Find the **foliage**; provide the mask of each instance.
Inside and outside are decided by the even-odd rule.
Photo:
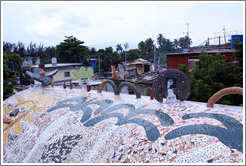
[[[88,57],[89,55],[89,51],[88,47],[84,46],[84,41],[79,40],[75,37],[71,36],[65,36],[65,38],[63,42],[56,46],[56,53],[57,61],[60,63],[82,63],[85,65],[89,65]]]
[[[3,98],[5,99],[10,96],[13,92],[14,86],[17,82],[16,77],[16,75],[13,75],[10,69],[7,64],[8,60],[9,62],[8,56],[9,55],[4,52],[3,55]]]
[[[112,47],[108,47],[104,49],[100,49],[97,51],[94,47],[90,48],[84,45],[84,41],[79,40],[73,36],[65,36],[65,39],[59,44],[56,47],[52,46],[45,47],[41,44],[31,43],[25,47],[25,44],[21,42],[15,43],[3,42],[3,49],[6,53],[11,54],[15,53],[23,57],[40,57],[40,63],[45,64],[51,63],[51,59],[56,56],[58,63],[83,63],[84,66],[90,66],[89,59],[96,59],[96,72],[100,71],[99,70],[99,58],[100,56],[101,72],[107,72],[111,71],[111,64],[117,62],[125,60],[125,53],[127,56],[127,60],[130,61],[140,58],[146,59],[147,61],[154,62],[154,41],[152,38],[148,38],[144,41],[139,42],[138,49],[132,49],[128,50],[129,46],[128,42],[121,44],[116,44],[116,51],[113,51]],[[167,39],[160,33],[157,39],[157,43],[159,46],[156,50],[156,60],[160,59],[160,63],[162,67],[166,67],[166,54],[172,52],[177,52],[181,51],[181,44],[179,39],[175,39],[174,41]]]
[[[146,96],[150,96],[151,90],[150,92],[151,87],[147,87],[146,90],[145,96],[146,94]]]
[[[240,39],[236,38],[234,43],[235,49],[238,51],[234,52],[234,56],[236,56],[238,61],[238,65],[243,69],[243,43],[238,40]]]
[[[179,70],[186,74],[187,75],[189,70],[186,66],[185,64],[179,64],[178,67],[179,65],[178,70]]]
[[[179,46],[183,49],[189,48],[187,47],[192,44],[191,38],[188,38],[188,36],[184,36],[186,37],[182,37],[178,40]]]
[[[34,43],[31,42],[26,48],[25,45],[25,44],[21,42],[16,43],[18,44],[12,43],[14,44],[7,42],[3,42],[3,50],[8,54],[17,54],[21,57],[23,58],[30,57],[39,57],[40,59],[40,63],[47,64],[47,63],[51,63],[51,58],[55,57],[55,47],[51,46],[47,47],[45,47],[41,44],[38,46]]]
[[[135,61],[133,60],[140,58],[140,51],[137,49],[130,49],[127,54],[127,60],[131,61]]]
[[[239,68],[235,67],[232,63],[228,62],[224,62],[223,60],[225,56],[220,54],[221,53],[217,53],[215,57],[211,56],[213,55],[209,55],[204,51],[203,50],[199,57],[199,61],[198,61],[195,69],[191,71],[189,78],[190,79],[191,87],[191,94],[189,98],[189,100],[204,102],[207,102],[210,97],[215,93],[224,88],[235,86],[243,87],[243,75]],[[240,105],[242,102],[242,96],[238,95],[229,95],[224,97],[216,103],[218,103],[230,105]]]
[[[116,50],[118,53],[122,53],[123,49],[121,45],[122,44],[117,44],[116,46]]]

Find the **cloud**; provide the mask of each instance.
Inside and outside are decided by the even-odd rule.
[[[112,20],[121,21],[123,21],[125,19],[119,16],[114,16],[113,15]]]
[[[114,46],[119,43],[129,42],[131,48],[137,47],[138,42],[151,38],[156,41],[157,35],[161,33],[164,37],[172,40],[184,36],[187,29],[186,23],[190,22],[189,28],[191,37],[193,42],[193,46],[200,44],[209,37],[213,37],[215,32],[221,31],[224,24],[228,30],[239,30],[243,28],[243,9],[242,4],[233,3],[229,4],[225,3],[189,3],[181,2],[177,3],[165,2],[134,2],[115,2],[95,2],[84,1],[84,2],[50,2],[36,3],[31,2],[21,3],[8,3],[3,6],[3,38],[9,42],[18,40],[21,41],[38,41],[46,45],[50,44],[53,45],[57,44],[63,40],[65,36],[72,35],[83,41],[91,47]]]
[[[70,16],[65,19],[64,23],[65,29],[66,27],[70,29],[73,28],[82,28],[80,27],[86,28],[90,27],[92,24],[89,18],[83,17],[82,19],[81,17],[77,15],[72,15],[74,16]]]
[[[57,33],[57,30],[58,32],[61,24],[61,23],[57,21],[41,21],[36,23],[26,28],[30,31],[30,33],[38,34],[37,35],[45,37],[54,34],[52,33]]]

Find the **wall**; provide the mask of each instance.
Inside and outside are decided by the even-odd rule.
[[[169,55],[165,56],[167,57],[167,69],[177,69],[179,64],[185,64],[187,68],[188,66],[188,55]]]
[[[190,57],[198,57],[198,58],[193,58],[195,59],[199,59],[199,53],[184,54],[180,53],[182,54],[170,55],[165,56],[167,57],[167,69],[178,69],[178,65],[181,64],[185,64],[188,69],[190,65],[189,64],[189,59],[193,59]],[[226,59],[225,57],[224,61],[233,63],[234,59],[233,54],[232,52],[222,52],[221,54],[226,56]],[[207,53],[215,56],[216,54],[215,52],[211,53]]]
[[[65,81],[71,80],[73,76],[72,71],[78,71],[79,73],[80,69],[81,68],[75,68],[73,69],[58,69],[58,70],[57,74],[53,76],[53,80],[54,82]],[[65,72],[70,72],[70,77],[65,77],[65,73],[64,75]],[[50,71],[45,72],[48,74]]]

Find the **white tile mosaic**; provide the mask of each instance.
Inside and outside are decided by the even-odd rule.
[[[173,163],[243,163],[243,157],[242,148],[243,142],[241,139],[243,123],[243,108],[241,107],[218,105],[216,103],[214,108],[207,108],[205,103],[185,101],[169,105],[152,100],[145,96],[137,100],[135,95],[120,94],[120,96],[116,96],[112,93],[106,92],[99,94],[95,91],[83,92],[77,89],[63,89],[62,87],[48,88],[43,88],[37,87],[25,90],[5,100],[3,104],[4,108],[4,116],[8,117],[10,111],[17,108],[21,110],[18,115],[14,124],[10,126],[4,124],[3,140],[4,144],[3,153],[3,163],[52,163],[56,162],[61,163]],[[229,123],[235,128],[231,129]]]

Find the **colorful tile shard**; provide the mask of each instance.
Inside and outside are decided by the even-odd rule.
[[[108,92],[97,93],[96,91],[85,92],[81,92],[81,89],[63,89],[61,86],[52,88],[43,88],[39,87],[27,89],[16,94],[5,100],[3,104],[4,111],[3,116],[9,119],[9,113],[17,108],[19,112],[13,120],[15,123],[6,128],[8,124],[4,124],[3,139],[4,144],[3,151],[3,163],[164,163],[243,163],[243,107],[221,105],[215,104],[213,109],[206,107],[206,103],[193,102],[187,101],[171,104],[162,104],[155,100],[149,100],[149,96],[142,96],[141,100],[137,99],[135,95],[122,94],[118,95]]]

